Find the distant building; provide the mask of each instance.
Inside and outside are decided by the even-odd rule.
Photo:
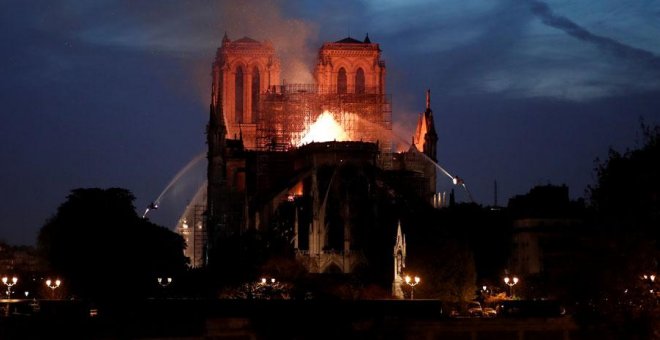
[[[42,271],[43,265],[34,248],[27,246],[11,246],[4,243],[0,243],[0,274],[5,275],[11,275],[19,273],[33,273]]]
[[[528,194],[516,196],[510,199],[508,208],[513,217],[513,245],[512,252],[509,262],[509,270],[514,274],[524,277],[536,276],[544,278],[547,284],[561,280],[573,270],[572,264],[582,254],[584,241],[584,203],[569,200],[568,186],[545,185],[532,188]]]

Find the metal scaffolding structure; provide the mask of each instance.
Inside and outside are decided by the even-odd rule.
[[[340,124],[351,140],[378,143],[381,150],[386,153],[391,152],[391,101],[389,95],[377,93],[377,89],[366,88],[362,93],[337,93],[335,89],[326,88],[313,84],[289,84],[270,87],[268,91],[260,95],[257,128],[257,150],[285,151],[295,147],[305,134],[308,127],[312,125],[321,114],[326,111],[332,114],[334,119]]]

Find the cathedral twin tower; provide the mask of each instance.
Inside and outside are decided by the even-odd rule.
[[[371,43],[368,37],[363,41],[348,38],[332,43],[325,43],[320,49],[314,73],[315,85],[280,85],[280,63],[270,42],[259,42],[247,37],[232,41],[225,34],[221,46],[217,51],[212,73],[212,105],[222,109],[229,139],[241,136],[246,149],[265,149],[274,137],[280,137],[301,131],[285,131],[305,127],[296,125],[285,127],[277,125],[288,120],[276,115],[294,116],[302,121],[305,115],[317,115],[322,112],[313,112],[318,103],[338,98],[322,98],[326,96],[351,94],[363,97],[345,98],[345,101],[362,101],[370,95],[372,100],[385,95],[385,64],[380,58],[381,52],[378,44]],[[286,96],[288,91],[299,93],[313,94],[317,98],[290,98],[294,101],[300,99],[310,102],[307,108],[300,108],[289,105],[287,113],[268,104],[281,99],[279,104],[293,104],[275,96]],[[378,123],[389,122],[389,108],[387,100],[380,98],[380,107],[371,108],[370,112],[377,109],[379,115],[368,117]],[[327,104],[319,109],[333,108],[332,102]],[[279,143],[288,143],[288,140],[280,140]]]

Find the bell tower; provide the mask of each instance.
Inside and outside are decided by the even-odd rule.
[[[367,35],[363,42],[350,37],[331,43],[324,43],[320,50],[317,64],[315,70],[315,79],[319,87],[319,92],[343,94],[385,94],[385,63],[380,59],[381,51],[378,44],[372,43]]]
[[[253,150],[256,146],[256,128],[259,117],[260,94],[267,92],[271,86],[279,84],[280,72],[280,64],[272,45],[269,41],[262,42],[246,37],[233,41],[225,34],[222,40],[222,45],[217,51],[212,73],[213,87],[218,89],[217,94],[212,97],[212,104],[222,108],[224,113],[228,139],[238,139],[242,137],[245,148]]]

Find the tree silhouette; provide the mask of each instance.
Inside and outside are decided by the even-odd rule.
[[[102,301],[111,301],[119,297],[126,298],[146,296],[155,285],[156,277],[165,275],[172,276],[185,270],[187,261],[183,254],[185,244],[182,237],[167,229],[154,224],[138,216],[133,205],[134,196],[127,190],[118,188],[102,189],[74,189],[55,214],[41,229],[38,238],[38,247],[41,255],[47,260],[53,272],[58,274],[66,281],[71,293],[81,297]]]
[[[645,337],[651,328],[660,333],[660,319],[657,312],[657,288],[649,287],[649,282],[642,279],[644,274],[658,274],[660,217],[660,126],[650,127],[642,125],[643,143],[638,148],[621,153],[611,149],[607,160],[598,164],[595,170],[597,178],[596,184],[588,189],[591,204],[595,212],[594,226],[589,247],[585,252],[593,255],[581,266],[584,278],[589,282],[588,287],[582,287],[581,298],[590,298],[595,304],[600,316],[604,317],[608,324],[620,329],[627,329],[626,337],[633,337],[632,329],[637,336]],[[646,323],[650,328],[633,326],[640,322]]]

